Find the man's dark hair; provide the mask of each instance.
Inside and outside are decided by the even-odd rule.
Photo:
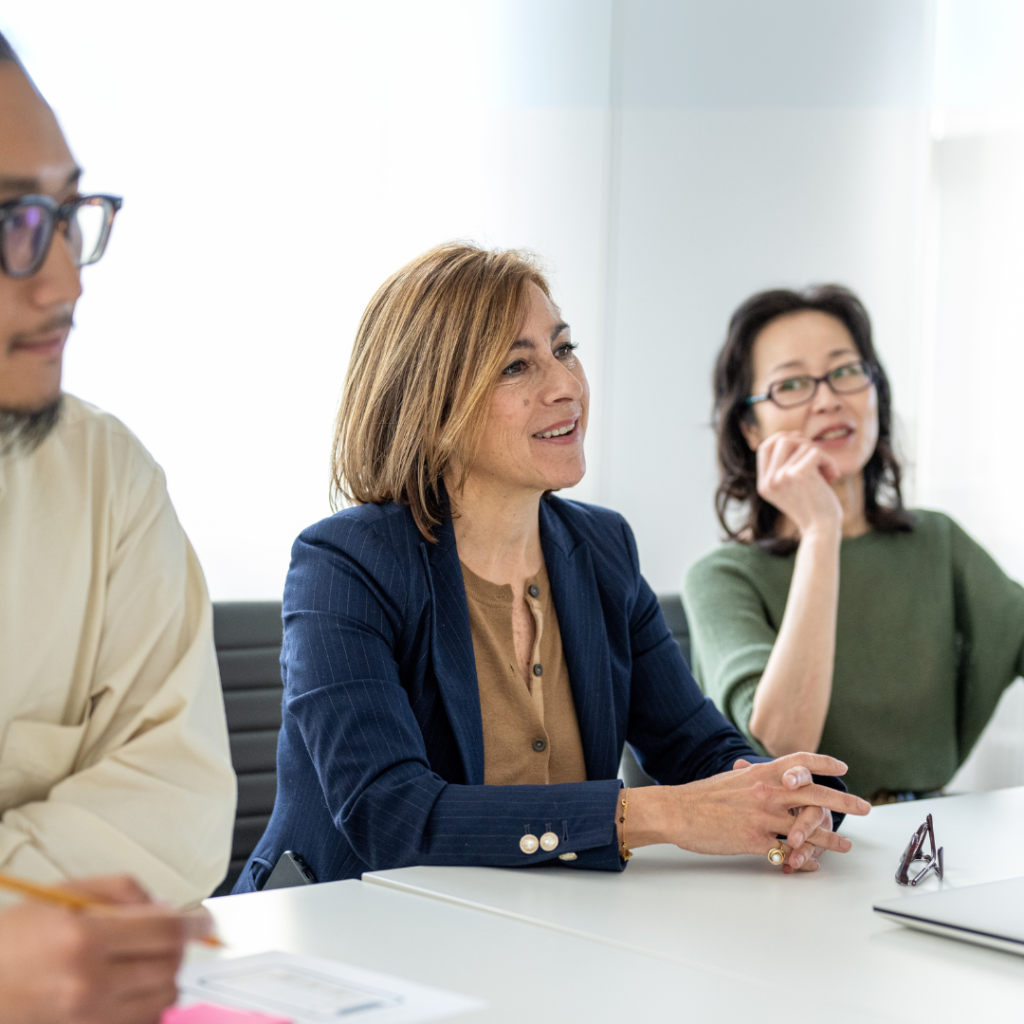
[[[715,413],[720,481],[716,496],[717,515],[729,539],[760,545],[774,554],[786,555],[796,549],[797,541],[775,536],[780,511],[758,495],[756,456],[744,438],[740,423],[753,420],[753,410],[747,402],[753,381],[752,350],[758,334],[776,318],[804,311],[817,311],[836,318],[847,328],[864,362],[870,367],[878,399],[878,441],[874,452],[864,468],[865,514],[868,523],[878,532],[891,533],[913,530],[913,517],[904,509],[901,490],[902,467],[893,449],[891,399],[889,382],[874,347],[870,319],[864,306],[853,292],[839,285],[824,285],[797,292],[783,289],[763,292],[748,298],[734,313],[714,371]],[[747,513],[738,527],[730,522],[729,510],[735,504]]]
[[[20,64],[18,57],[8,41],[2,33],[0,33],[0,62],[12,62]]]

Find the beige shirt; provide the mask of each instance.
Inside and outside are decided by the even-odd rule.
[[[223,878],[228,863],[236,795],[212,633],[212,612],[201,569],[170,503],[162,471],[138,440],[116,419],[68,395],[58,426],[35,452],[0,455],[0,869],[46,883],[73,876],[127,872],[155,895],[182,905],[207,896]]]
[[[586,768],[567,666],[564,658],[559,627],[545,567],[534,577],[527,580],[525,597],[535,623],[535,635],[530,672],[525,679],[517,664],[512,627],[513,587],[485,581],[462,564],[477,673],[483,728],[486,785],[544,784],[586,781]]]

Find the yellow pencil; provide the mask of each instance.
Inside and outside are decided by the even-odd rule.
[[[112,905],[99,899],[68,891],[38,884],[0,872],[0,887],[17,892],[28,897],[78,910],[108,907]],[[224,943],[213,935],[196,940],[208,945],[222,948]]]

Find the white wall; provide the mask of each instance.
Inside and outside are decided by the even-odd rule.
[[[913,419],[912,353],[916,335],[920,268],[917,251],[927,192],[931,15],[928,3],[719,0],[715,3],[639,0],[622,5],[618,44],[618,122],[612,293],[609,438],[600,489],[603,500],[624,512],[636,529],[646,572],[656,590],[675,590],[687,566],[719,542],[712,500],[717,475],[711,427],[711,368],[732,310],[751,293],[766,288],[837,280],[858,290],[873,313],[881,355],[893,378],[898,412]]]
[[[657,591],[675,590],[687,566],[716,543],[709,370],[730,312],[748,293],[766,286],[836,279],[860,289],[871,308],[913,449],[917,389],[911,386],[920,304],[919,238],[926,209],[933,7],[926,1],[704,0],[307,0],[288,6],[185,0],[172,10],[124,1],[7,0],[0,19],[59,115],[86,170],[85,187],[121,192],[127,198],[107,258],[85,272],[87,289],[68,356],[66,386],[124,417],[164,465],[179,512],[218,598],[277,596],[295,533],[327,512],[327,460],[332,419],[355,325],[368,297],[390,272],[427,246],[452,237],[533,248],[547,259],[592,380],[594,405],[588,448],[591,470],[577,494],[621,509],[634,524],[647,574]]]
[[[381,0],[304,0],[286,5],[185,0],[169,6],[110,0],[5,0],[0,22],[56,111],[85,173],[84,188],[126,196],[105,260],[84,272],[86,289],[67,356],[66,387],[123,417],[165,467],[176,508],[203,562],[213,598],[279,598],[292,541],[303,527],[328,514],[328,456],[333,417],[355,327],[370,296],[391,272],[431,245],[453,238],[531,248],[544,256],[600,393],[611,0]]]

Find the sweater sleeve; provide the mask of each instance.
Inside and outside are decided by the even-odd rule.
[[[758,590],[740,567],[724,559],[716,552],[693,566],[687,576],[682,595],[690,630],[693,669],[696,680],[759,756],[767,759],[772,757],[748,731],[754,693],[769,659],[777,634]],[[814,775],[817,784],[845,792],[847,787],[839,777]],[[833,813],[833,828],[838,829],[846,816]]]
[[[690,631],[692,668],[697,682],[723,713],[744,735],[753,748],[761,754],[767,753],[749,731],[754,694],[775,643],[777,632],[769,620],[765,606],[752,582],[740,567],[725,560],[716,552],[693,566],[686,576],[682,596]]]
[[[958,742],[960,763],[966,759],[988,722],[1007,686],[1024,673],[1024,588],[1005,574],[991,556],[959,526],[950,520],[950,536],[956,621],[960,651],[958,679]]]

